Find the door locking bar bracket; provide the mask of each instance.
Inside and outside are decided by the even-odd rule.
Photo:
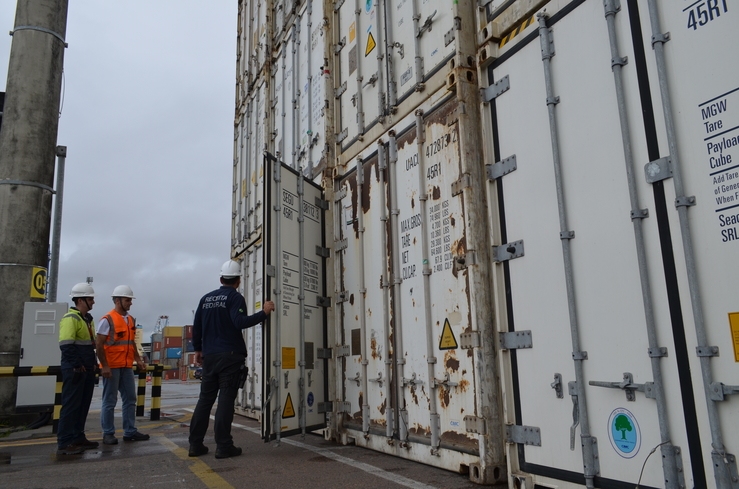
[[[656,399],[656,393],[654,389],[654,383],[650,382],[643,384],[635,384],[633,381],[633,375],[627,371],[623,375],[623,382],[612,382],[590,381],[588,385],[600,387],[621,389],[625,391],[627,400],[628,401],[633,403],[636,399],[635,391],[644,392],[646,397],[652,399]]]
[[[739,386],[734,386],[726,385],[719,382],[715,382],[710,385],[710,396],[711,400],[718,401],[724,401],[726,396],[734,394],[739,394]]]

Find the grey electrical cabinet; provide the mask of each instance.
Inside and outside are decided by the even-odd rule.
[[[25,302],[21,346],[21,357],[19,363],[20,367],[37,366],[60,366],[61,354],[59,347],[59,326],[61,319],[68,310],[68,303]],[[31,377],[19,377],[18,382],[16,401],[16,412],[35,412],[46,411],[54,406],[56,378],[52,376],[35,376]]]

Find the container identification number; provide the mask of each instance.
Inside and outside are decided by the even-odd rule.
[[[687,13],[688,17],[687,22],[687,27],[695,31],[700,27],[704,26],[709,22],[719,18],[722,13],[726,14],[728,11],[727,4],[727,0],[699,0],[682,10]]]

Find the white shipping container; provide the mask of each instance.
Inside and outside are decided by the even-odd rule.
[[[335,94],[338,99],[337,142],[345,150],[365,136],[375,124],[386,124],[385,119],[398,111],[398,107],[415,92],[423,92],[431,76],[443,69],[453,56],[457,47],[454,34],[461,28],[462,17],[458,11],[469,7],[468,2],[434,2],[430,0],[383,2],[372,0],[347,0],[338,3],[339,7],[333,17],[332,27],[336,56]],[[435,92],[433,88],[427,92],[426,98]],[[466,28],[473,27],[471,21]],[[378,134],[386,130],[381,128]],[[401,110],[401,117],[406,113]]]
[[[267,327],[247,331],[250,377],[237,402],[239,412],[262,420],[264,438],[271,439],[322,425],[326,410],[326,437],[459,472],[480,483],[508,482],[509,487],[682,487],[737,488],[739,399],[739,304],[732,279],[736,274],[739,219],[739,117],[732,107],[739,97],[739,64],[730,56],[739,39],[732,0],[557,0],[458,2],[345,0],[324,14],[320,2],[274,1],[244,2],[243,10],[264,12],[271,45],[261,70],[237,101],[232,252],[244,265],[243,289],[251,312],[270,297],[279,304]],[[330,252],[321,292],[297,292],[295,272],[303,270],[314,245]],[[302,232],[289,215],[307,207],[294,204],[301,184],[315,194],[304,202],[321,209],[313,197],[330,200],[322,223]],[[308,419],[307,387],[329,381],[313,393],[315,408]],[[307,363],[309,341],[315,365],[301,373],[300,354]],[[315,316],[294,312],[321,300]],[[265,154],[274,154],[281,163],[265,163]],[[324,184],[323,192],[300,177]]]
[[[732,184],[739,113],[731,108],[739,93],[739,65],[729,54],[739,42],[735,8],[725,2],[620,1],[549,2],[530,24],[498,51],[488,71],[490,86],[482,96],[489,103],[492,125],[488,130],[490,173],[499,176],[490,187],[492,238],[500,264],[496,264],[497,321],[504,332],[530,336],[530,349],[511,348],[506,366],[508,423],[517,427],[508,457],[513,480],[558,487],[736,487],[739,401],[735,395],[739,381],[736,326],[730,319],[739,306],[732,279],[737,275],[736,202]]]
[[[472,332],[469,275],[456,259],[465,256],[467,231],[461,192],[455,192],[453,184],[462,176],[461,153],[458,118],[459,102],[446,91],[439,91],[419,108],[422,115],[408,115],[357,160],[357,168],[341,177],[335,211],[338,216],[338,241],[344,249],[334,257],[343,273],[339,286],[344,300],[337,304],[339,336],[349,348],[335,366],[342,383],[338,392],[347,409],[340,421],[344,434],[360,445],[456,471],[479,462],[481,440],[465,428],[465,416],[479,414],[475,402],[480,393],[480,366],[471,350],[462,344],[465,334]]]

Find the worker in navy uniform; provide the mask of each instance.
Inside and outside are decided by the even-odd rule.
[[[245,299],[239,291],[241,270],[239,263],[229,260],[223,264],[220,275],[221,287],[203,296],[195,313],[193,328],[193,344],[196,364],[203,366],[200,396],[191,420],[189,442],[189,456],[193,457],[207,454],[208,448],[203,442],[209,423],[210,412],[217,396],[218,400],[214,424],[214,436],[216,444],[215,458],[226,458],[241,455],[242,448],[234,446],[231,429],[234,413],[234,403],[239,388],[240,378],[245,371],[245,361],[247,353],[242,331],[263,322],[275,307],[272,301],[264,301],[263,310],[248,316]]]
[[[89,312],[93,308],[95,293],[92,287],[86,283],[78,283],[72,289],[70,295],[75,305],[60,321],[59,342],[61,352],[62,386],[62,403],[58,425],[57,441],[58,445],[57,455],[70,455],[79,454],[88,449],[97,448],[100,443],[87,440],[84,429],[92,398],[95,382],[96,355],[93,319]]]

